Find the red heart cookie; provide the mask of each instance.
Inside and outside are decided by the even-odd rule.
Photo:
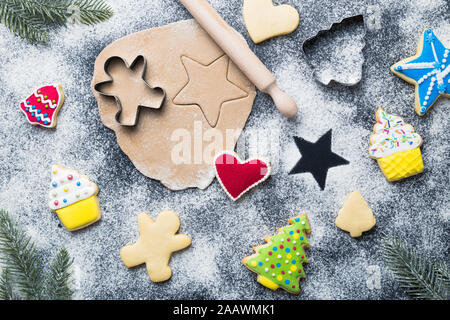
[[[249,159],[244,162],[233,152],[224,151],[218,154],[215,158],[214,165],[215,163],[216,176],[222,186],[231,199],[235,201],[241,197],[245,193],[249,190],[267,179],[271,173],[271,168],[269,164],[260,159],[254,158]]]

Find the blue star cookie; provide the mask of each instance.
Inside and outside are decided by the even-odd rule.
[[[445,48],[444,46],[430,29],[426,29],[421,36],[418,46],[416,55],[401,61],[395,64],[391,67],[391,71],[396,75],[408,82],[415,85],[415,109],[418,115],[423,116],[432,105],[442,96],[450,97],[450,49]]]

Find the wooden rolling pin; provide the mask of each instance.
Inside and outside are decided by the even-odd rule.
[[[206,0],[179,0],[202,27],[256,87],[261,91],[270,95],[279,111],[286,117],[292,117],[296,114],[298,109],[294,100],[278,88],[275,77],[251,50],[245,40],[230,26],[221,17],[209,4]]]

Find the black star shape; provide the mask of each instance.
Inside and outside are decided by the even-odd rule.
[[[322,190],[324,190],[325,186],[328,169],[337,166],[348,164],[350,162],[331,151],[331,143],[332,131],[331,129],[321,137],[314,143],[305,140],[305,139],[298,137],[294,137],[295,142],[302,156],[297,163],[289,173],[290,174],[295,174],[299,173],[310,172],[319,185]]]

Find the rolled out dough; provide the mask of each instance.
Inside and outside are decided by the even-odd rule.
[[[164,26],[135,33],[117,40],[106,47],[98,56],[95,65],[91,88],[97,101],[101,120],[105,126],[113,130],[116,134],[118,144],[139,171],[148,177],[159,180],[169,189],[179,190],[191,187],[206,188],[214,179],[213,161],[215,153],[225,149],[229,150],[233,149],[251,111],[254,99],[256,95],[255,88],[229,59],[228,68],[218,68],[227,74],[217,74],[208,81],[201,81],[190,78],[188,70],[183,63],[189,58],[197,63],[202,72],[210,70],[217,73],[217,68],[208,68],[225,54],[194,20],[186,20]],[[109,57],[119,56],[129,64],[139,55],[143,55],[147,61],[145,80],[153,87],[162,87],[166,92],[166,100],[160,109],[142,108],[136,127],[123,127],[114,120],[117,109],[114,99],[99,95],[94,89],[95,84],[109,79],[104,70],[104,64]],[[182,103],[176,105],[173,99],[189,85],[195,95],[187,97],[184,94]],[[208,117],[215,116],[209,123],[202,110],[208,110]],[[133,81],[128,85],[133,91]],[[208,102],[211,105],[200,105]],[[224,90],[225,85],[230,89]]]

